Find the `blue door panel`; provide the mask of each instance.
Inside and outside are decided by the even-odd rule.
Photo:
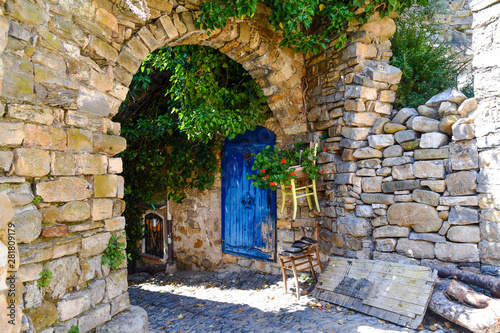
[[[251,170],[253,163],[253,155],[259,152],[269,145],[274,145],[275,137],[273,133],[259,126],[255,131],[248,131],[232,140],[227,140],[223,151],[222,170],[222,252],[229,253],[265,260],[274,261],[276,244],[275,230],[276,218],[276,192],[269,190],[261,190],[253,186],[251,181],[246,179],[247,174],[258,172]]]

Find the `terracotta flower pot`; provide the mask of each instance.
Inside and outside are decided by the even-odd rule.
[[[304,168],[304,167],[303,167],[299,165],[295,166],[292,166],[288,169],[290,170],[291,168],[295,169],[295,175],[297,178],[298,179],[309,178],[309,175],[305,173]]]

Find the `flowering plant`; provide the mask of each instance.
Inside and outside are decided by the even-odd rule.
[[[310,179],[318,179],[319,166],[315,163],[317,158],[314,148],[304,148],[304,143],[300,143],[295,145],[294,149],[280,149],[276,146],[272,147],[268,146],[262,151],[255,155],[254,162],[252,170],[259,170],[259,172],[247,176],[247,179],[253,180],[253,185],[261,189],[276,189],[278,185],[289,185],[291,179],[297,179],[296,171],[299,167],[303,168],[304,172],[308,175]],[[316,152],[320,150],[318,148]]]

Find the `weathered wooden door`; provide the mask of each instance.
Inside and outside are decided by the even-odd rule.
[[[246,179],[247,174],[257,172],[252,170],[254,155],[262,150],[267,146],[275,144],[275,135],[267,129],[262,127],[257,127],[256,131],[248,131],[231,140],[227,139],[223,150],[222,169],[222,252],[229,253],[269,261],[275,261],[276,243],[275,229],[276,219],[276,191],[268,190],[261,190],[253,186],[251,181]]]

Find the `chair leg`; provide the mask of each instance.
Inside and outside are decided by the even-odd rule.
[[[284,188],[285,185],[282,182],[281,187],[282,197],[282,201],[281,214],[283,213],[285,206],[286,192]]]
[[[293,216],[292,220],[294,220],[296,219],[297,207],[297,197],[295,184],[295,180],[293,179],[291,180],[292,190],[293,208]]]
[[[306,185],[305,187],[305,191],[308,204],[309,209],[311,210],[313,209],[312,206],[310,195],[306,195],[309,194],[309,185]]]
[[[318,282],[314,269],[312,261],[310,256],[307,257],[310,267],[311,271],[311,272],[316,283],[317,282]]]
[[[318,264],[320,271],[321,273],[323,269],[322,267],[322,264],[320,258],[319,250],[319,246],[317,244],[316,247],[316,260]]]
[[[322,213],[321,212],[318,200],[316,186],[316,180],[312,180],[312,184],[314,196],[316,206],[318,213]]]
[[[286,271],[284,265],[283,259],[280,257],[279,256],[280,262],[282,273],[284,284],[285,295],[286,293],[287,295],[287,284]]]
[[[292,259],[291,264],[292,262],[292,269],[294,274],[296,287],[296,291],[297,299],[301,298],[300,297],[300,293],[299,282],[298,278],[297,271],[295,263],[295,260]]]

